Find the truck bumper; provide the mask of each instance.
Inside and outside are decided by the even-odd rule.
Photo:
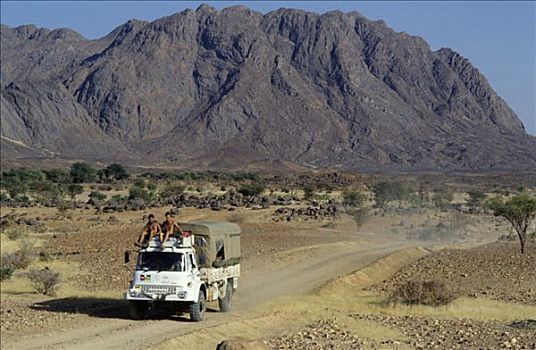
[[[123,299],[126,300],[150,301],[167,301],[186,302],[190,302],[195,301],[188,295],[183,295],[167,294],[169,295],[161,294],[154,294],[150,295],[146,294],[131,292],[127,292],[123,294]]]

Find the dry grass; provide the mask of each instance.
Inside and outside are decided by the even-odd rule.
[[[1,294],[2,298],[17,298],[22,297],[26,294],[31,294],[36,292],[30,281],[24,276],[24,272],[20,271],[17,271],[10,280],[2,282],[1,289]],[[42,269],[46,267],[60,273],[63,279],[67,281],[68,279],[73,277],[80,272],[79,266],[75,264],[62,262],[62,261],[55,260],[50,262],[34,261],[28,268]],[[74,296],[78,296],[82,294],[80,290],[68,284],[63,284],[58,288],[56,295],[60,297]]]

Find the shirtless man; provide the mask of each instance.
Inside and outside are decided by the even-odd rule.
[[[161,236],[161,240],[162,244],[166,242],[169,238],[173,236],[176,227],[181,236],[182,234],[183,236],[183,232],[179,225],[176,222],[173,216],[170,212],[166,212],[165,214],[166,222],[165,220],[163,224],[162,222],[163,230],[163,241],[162,238],[162,234]]]
[[[145,239],[148,234],[150,238],[146,241],[149,242],[155,236],[158,234],[162,240],[162,230],[159,224],[156,222],[154,214],[150,214],[148,218],[149,221],[148,221],[143,230],[138,240],[135,244],[138,246],[144,246]]]

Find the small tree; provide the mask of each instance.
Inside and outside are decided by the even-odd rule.
[[[311,185],[307,185],[303,187],[304,194],[303,199],[306,200],[310,200],[314,197],[315,193],[315,188]]]
[[[346,191],[344,192],[343,193],[343,203],[345,206],[352,207],[358,207],[362,205],[368,197],[366,195],[360,192],[356,191]]]
[[[82,183],[89,182],[94,180],[96,175],[96,171],[93,167],[86,163],[78,162],[72,165],[70,170],[70,174],[74,183]]]
[[[489,201],[489,208],[493,211],[494,215],[502,217],[508,220],[517,232],[521,247],[521,253],[524,253],[525,245],[527,238],[527,229],[536,216],[536,198],[532,197],[528,194],[524,193],[513,197],[509,200],[505,201],[500,197],[496,197]]]
[[[55,292],[61,281],[60,273],[51,270],[46,267],[42,269],[32,269],[26,273],[26,276],[30,281],[32,285],[38,293],[46,295],[53,296]]]
[[[373,187],[373,191],[375,196],[375,206],[379,208],[383,208],[388,202],[396,200],[400,201],[407,200],[409,197],[410,192],[407,186],[402,183],[398,182],[380,182]]]
[[[242,195],[252,197],[257,196],[263,193],[265,189],[265,186],[261,184],[252,184],[250,185],[241,187],[237,192],[241,193]]]
[[[91,191],[89,194],[89,199],[92,205],[101,205],[105,201],[107,197],[105,194],[98,191]]]
[[[84,187],[78,184],[71,184],[67,186],[67,191],[72,201],[74,207],[74,205],[76,196],[83,193]]]
[[[56,168],[54,169],[46,170],[44,171],[48,180],[54,183],[65,184],[71,182],[72,180],[69,172],[63,169]]]
[[[120,164],[116,163],[113,163],[106,168],[108,171],[109,176],[116,180],[120,180],[125,179],[129,177],[129,175],[125,168]]]

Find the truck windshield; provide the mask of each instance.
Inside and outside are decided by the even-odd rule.
[[[139,270],[162,271],[184,271],[183,254],[177,253],[151,252],[144,252],[139,255],[136,269]]]

